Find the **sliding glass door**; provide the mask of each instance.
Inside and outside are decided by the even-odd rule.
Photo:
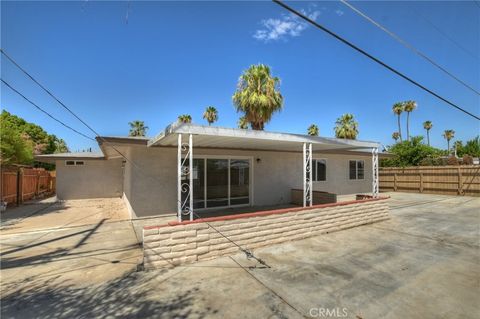
[[[250,169],[249,160],[231,159],[230,162],[230,205],[250,204],[249,191],[250,187],[249,182],[249,175]]]
[[[224,207],[240,205],[248,205],[250,201],[250,160],[238,158],[195,158],[193,163],[194,169],[193,173],[194,189],[193,197],[194,201],[194,209],[205,208]]]
[[[218,207],[229,206],[228,193],[228,159],[206,159],[207,174],[206,175],[206,208],[214,207]]]

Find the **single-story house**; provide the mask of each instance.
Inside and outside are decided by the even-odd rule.
[[[37,161],[56,163],[57,177],[57,195],[59,199],[75,199],[113,197],[123,197],[132,219],[162,215],[170,215],[181,220],[195,219],[195,213],[231,207],[277,206],[295,203],[305,206],[315,205],[315,194],[324,192],[336,195],[368,193],[376,198],[378,194],[378,151],[380,144],[376,142],[321,137],[295,134],[227,128],[181,123],[174,123],[154,138],[140,137],[114,137],[110,136],[96,137],[102,153],[66,153],[35,156]]]

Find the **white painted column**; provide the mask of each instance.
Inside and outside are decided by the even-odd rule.
[[[181,190],[182,186],[182,135],[178,133],[178,140],[177,161],[177,218],[179,222],[181,222],[182,208],[182,200],[181,196],[182,192]]]
[[[193,218],[193,137],[191,133],[189,136],[189,205],[190,219],[192,222]]]
[[[310,206],[314,205],[313,204],[313,178],[312,174],[313,174],[312,160],[313,156],[312,147],[312,143],[310,143],[309,146],[309,170],[308,174],[309,178],[309,188]]]
[[[303,166],[303,181],[302,179],[303,185],[303,207],[306,207],[306,190],[307,192],[306,178],[307,174],[306,169],[307,169],[306,164],[306,157],[307,159],[306,152],[306,143],[303,143],[303,162],[302,160]]]
[[[377,149],[376,147],[372,149],[372,197],[377,198],[379,193],[379,183],[378,156],[378,147]]]

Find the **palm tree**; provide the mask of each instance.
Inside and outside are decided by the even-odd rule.
[[[394,141],[397,142],[397,140],[398,140],[400,136],[399,132],[393,132],[392,135],[392,139],[396,140]]]
[[[140,121],[136,120],[136,121],[129,122],[130,127],[129,136],[145,136],[148,129],[148,127],[144,125],[144,121]]]
[[[398,132],[400,140],[401,143],[403,141],[401,131],[401,117],[400,119],[401,114],[404,110],[404,103],[400,102],[398,102],[393,105],[392,110],[395,115],[397,115],[398,127]]]
[[[431,121],[425,121],[423,124],[423,126],[427,133],[427,141],[429,147],[430,145],[429,133],[430,129],[434,126],[433,125]]]
[[[245,116],[244,116],[240,118],[237,123],[239,128],[242,129],[248,129],[248,126],[249,124]]]
[[[313,136],[318,136],[319,134],[319,129],[317,125],[313,124],[309,126],[307,130],[308,135]]]
[[[409,117],[410,113],[414,111],[417,107],[417,103],[414,101],[411,100],[404,102],[404,109],[406,113],[407,111],[407,140],[410,140],[409,127]]]
[[[447,141],[447,152],[451,151],[450,150],[450,141],[453,137],[454,138],[455,131],[450,129],[451,130],[445,130],[443,136]]]
[[[281,110],[283,103],[283,98],[278,88],[280,83],[280,79],[271,75],[270,69],[267,65],[259,64],[251,66],[240,76],[236,90],[232,97],[233,102],[236,108],[237,112],[243,112],[252,129],[257,130],[263,130],[265,124],[271,120],[273,113]]]
[[[192,117],[188,114],[182,114],[184,115],[179,115],[178,118],[178,122],[183,123],[191,123],[192,121]]]
[[[218,120],[218,113],[217,109],[213,106],[208,106],[203,114],[203,118],[206,119],[209,125],[209,126],[213,123]]]
[[[352,139],[356,139],[357,136],[359,132],[358,129],[358,124],[354,119],[354,115],[352,114],[343,114],[343,115],[335,121],[336,125],[334,129],[335,131],[335,135],[337,138]]]

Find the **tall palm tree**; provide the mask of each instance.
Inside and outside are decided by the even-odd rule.
[[[307,130],[308,135],[313,136],[318,136],[319,134],[319,129],[317,125],[313,124],[309,126]]]
[[[203,118],[206,119],[209,125],[209,126],[213,123],[218,120],[218,113],[217,109],[213,106],[208,106],[203,114]]]
[[[148,129],[148,127],[144,125],[144,121],[140,121],[136,120],[136,121],[129,122],[130,127],[129,136],[145,136]]]
[[[402,102],[398,102],[393,105],[392,110],[395,115],[397,115],[398,127],[398,132],[400,140],[401,143],[403,141],[402,137],[401,128],[401,115],[404,110],[404,103]]]
[[[398,140],[400,136],[399,132],[393,132],[392,135],[392,139],[396,140],[394,141],[397,142],[397,140]]]
[[[343,114],[343,115],[335,121],[336,125],[334,129],[335,131],[335,135],[337,138],[352,139],[356,139],[357,136],[359,132],[358,129],[358,124],[359,123],[354,120],[354,115],[352,114],[347,114]]]
[[[409,127],[409,117],[410,113],[414,111],[417,107],[417,103],[414,101],[410,100],[405,102],[404,103],[404,109],[406,113],[407,111],[407,126],[406,124],[407,132],[407,140],[410,140]]]
[[[447,141],[447,152],[450,152],[450,141],[453,137],[454,138],[455,131],[450,129],[449,130],[445,130],[443,136]]]
[[[429,147],[430,145],[429,133],[430,129],[434,126],[433,125],[431,121],[425,121],[423,124],[424,129],[426,130],[427,136],[427,141]]]
[[[283,103],[283,98],[279,90],[280,79],[271,75],[270,69],[267,65],[260,64],[251,66],[240,76],[236,90],[232,97],[233,102],[236,108],[237,112],[243,112],[252,129],[257,130],[263,130],[265,124],[271,120],[273,113],[281,110]]]
[[[191,123],[192,121],[192,117],[188,114],[182,114],[184,115],[179,115],[178,117],[178,121],[182,123]]]
[[[243,116],[238,120],[237,125],[238,123],[238,128],[243,129],[248,129],[248,126],[249,124],[246,117],[244,116]]]

